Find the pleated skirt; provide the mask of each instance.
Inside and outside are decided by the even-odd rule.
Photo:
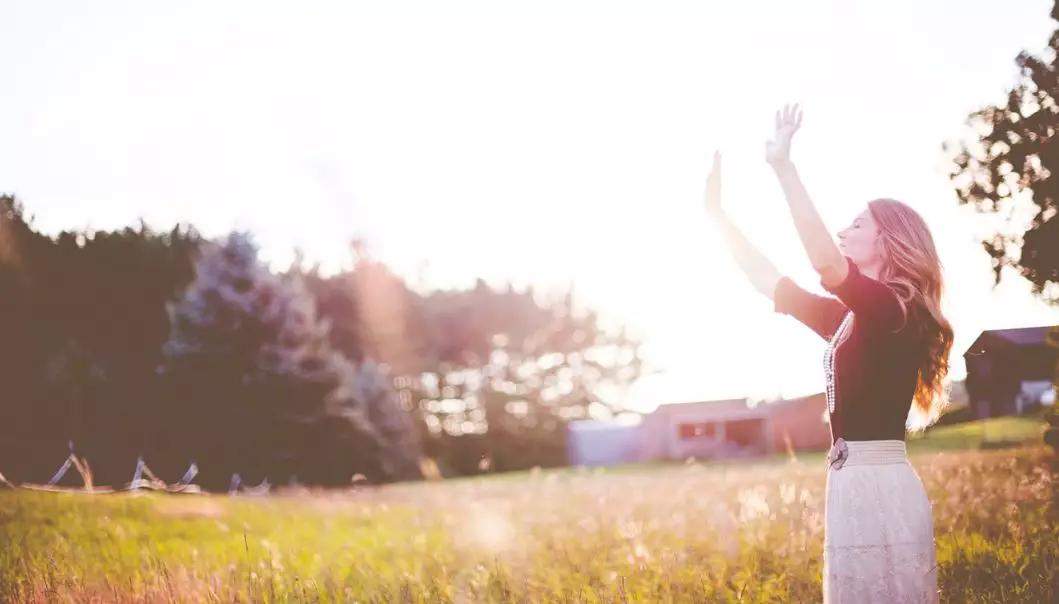
[[[825,529],[823,568],[823,600],[824,604],[899,603],[935,603],[939,601],[932,508],[921,480],[908,459],[904,440],[844,441],[840,438],[831,449],[826,482]],[[839,452],[841,443],[845,443],[844,451]]]

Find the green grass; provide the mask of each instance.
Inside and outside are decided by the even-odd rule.
[[[288,601],[303,592],[339,591],[338,586],[356,584],[355,595],[393,591],[407,586],[430,596],[430,585],[408,578],[433,576],[432,561],[444,562],[444,534],[435,526],[426,526],[413,508],[377,502],[359,504],[348,498],[337,501],[329,497],[243,499],[220,496],[88,495],[9,491],[0,494],[0,540],[6,545],[0,555],[0,595],[22,599],[34,593],[48,601],[61,594],[99,594],[107,599],[135,594],[182,594],[193,599],[214,595],[229,602],[234,597]]]
[[[637,464],[605,469],[566,468],[429,483],[404,483],[349,492],[314,492],[255,499],[221,496],[85,495],[0,490],[0,601],[59,602],[119,601],[500,602],[819,602],[823,524],[824,459],[821,453],[727,463]],[[1054,602],[1059,550],[1059,521],[1055,504],[1056,453],[1033,441],[1005,449],[978,449],[982,441],[1033,438],[1041,424],[1020,418],[1003,418],[935,429],[910,444],[910,457],[933,503],[942,600],[948,602]]]
[[[936,427],[928,430],[922,435],[911,436],[907,439],[909,450],[944,450],[999,447],[1030,442],[1041,442],[1046,425],[1040,413],[1029,416],[1011,417],[1001,417]]]

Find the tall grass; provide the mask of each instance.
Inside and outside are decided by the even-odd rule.
[[[820,601],[825,467],[817,454],[790,459],[528,472],[518,476],[472,478],[436,483],[408,483],[344,492],[291,493],[259,499],[218,496],[110,495],[94,496],[14,491],[0,492],[0,601],[54,602],[122,601],[489,602],[807,602]],[[931,449],[922,442],[910,457],[933,502],[942,599],[949,602],[1049,602],[1055,599],[1059,544],[1055,453],[1039,444],[996,450]]]

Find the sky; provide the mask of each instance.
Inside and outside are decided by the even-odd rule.
[[[610,324],[623,323],[644,342],[644,355],[657,372],[638,382],[624,402],[643,411],[662,403],[741,397],[756,399],[799,396],[823,390],[823,340],[772,306],[740,273],[702,209],[705,178],[714,149],[724,155],[724,207],[748,236],[784,273],[809,290],[824,293],[801,247],[779,187],[763,158],[774,111],[785,102],[801,102],[805,117],[791,154],[821,215],[833,233],[847,225],[873,197],[897,197],[921,213],[931,228],[946,272],[943,309],[955,328],[951,377],[965,376],[962,354],[983,329],[1059,323],[1059,309],[1034,299],[1025,280],[1010,272],[995,290],[989,260],[978,242],[995,220],[958,205],[941,144],[967,136],[965,116],[981,106],[1003,102],[1018,73],[1013,59],[1020,50],[1042,51],[1053,28],[1049,2],[763,2],[489,2],[93,2],[3,3],[0,12],[0,191],[17,194],[45,233],[77,228],[117,228],[143,221],[160,230],[188,221],[210,237],[240,228],[253,231],[266,261],[284,267],[298,249],[329,272],[350,266],[349,241],[355,236],[419,290],[469,286],[477,279],[555,293],[572,284],[579,303],[598,310]]]

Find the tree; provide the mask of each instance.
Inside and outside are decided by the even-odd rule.
[[[531,289],[524,292],[493,290],[480,280],[474,289],[461,292],[437,292],[424,299],[423,308],[435,337],[434,358],[430,368],[408,383],[407,389],[418,403],[429,428],[428,451],[452,472],[471,473],[486,469],[507,470],[566,464],[566,426],[570,420],[589,417],[608,417],[624,411],[619,402],[624,391],[642,375],[645,369],[638,342],[622,328],[605,330],[592,310],[575,311],[572,292],[552,304],[538,304]]]
[[[6,459],[12,479],[43,480],[54,471],[54,457],[66,451],[69,439],[91,460],[94,473],[100,482],[127,480],[136,457],[146,443],[144,403],[154,397],[155,368],[169,327],[163,302],[174,297],[192,278],[192,256],[201,239],[191,226],[178,225],[168,232],[155,232],[143,224],[114,231],[65,231],[52,238],[36,232],[21,203],[11,196],[0,196],[0,357],[0,380],[4,396],[0,408],[0,458]]]
[[[300,481],[321,484],[347,484],[358,471],[378,481],[387,478],[379,460],[384,443],[367,416],[366,404],[357,397],[355,370],[351,362],[330,346],[328,339],[329,324],[316,318],[315,302],[296,275],[274,276],[257,259],[257,249],[248,234],[232,233],[224,242],[206,244],[196,267],[196,277],[180,301],[169,306],[172,330],[164,348],[166,376],[178,397],[169,425],[184,425],[183,437],[202,436],[201,442],[178,443],[184,451],[197,443],[196,457],[203,469],[204,483],[221,488],[231,472],[252,480],[285,481],[296,475]]]
[[[421,436],[411,399],[405,392],[398,393],[395,389],[388,368],[368,359],[358,364],[353,382],[355,390],[352,400],[361,401],[366,409],[369,421],[378,432],[382,442],[381,462],[386,475],[394,479],[402,480],[423,478],[420,464],[421,452]]]
[[[1008,92],[1007,104],[985,107],[969,115],[967,123],[977,131],[975,139],[955,146],[943,145],[946,151],[953,154],[954,167],[950,175],[961,204],[969,204],[979,212],[1001,214],[1008,224],[1008,230],[1000,229],[982,244],[992,259],[997,284],[1004,266],[1013,267],[1033,284],[1034,292],[1050,303],[1059,304],[1059,149],[1056,132],[1059,122],[1059,29],[1051,35],[1045,56],[1037,57],[1023,50],[1016,59],[1020,75],[1018,83]],[[1059,1],[1050,12],[1053,19],[1059,19]]]
[[[531,287],[519,292],[510,287],[495,289],[479,278],[472,288],[415,292],[362,246],[357,246],[354,269],[324,278],[309,270],[306,281],[320,303],[320,313],[332,322],[331,343],[349,358],[388,367],[402,407],[413,409],[412,421],[424,449],[447,473],[470,474],[486,467],[501,470],[565,464],[566,422],[576,418],[605,416],[623,411],[617,403],[624,389],[637,380],[644,370],[638,343],[622,329],[604,330],[592,311],[575,311],[572,293],[552,304],[538,301]]]

